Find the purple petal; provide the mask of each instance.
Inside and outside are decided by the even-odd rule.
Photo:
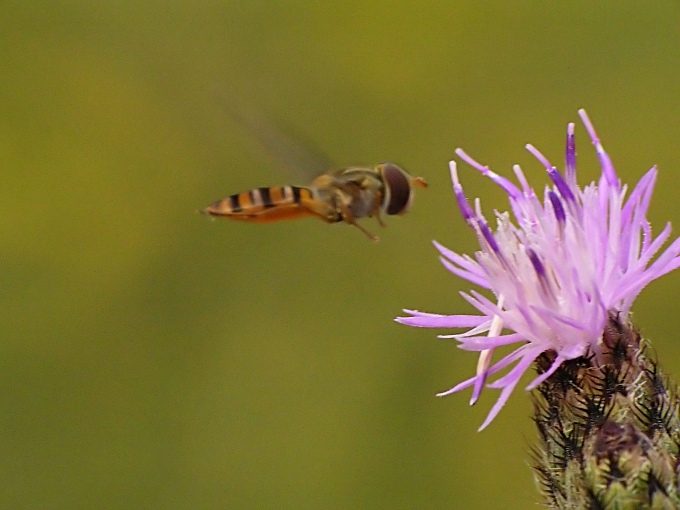
[[[527,391],[531,391],[537,387],[551,376],[561,365],[565,360],[565,359],[558,355],[553,362],[550,368],[545,372],[534,379],[526,388]]]
[[[454,194],[461,213],[466,222],[471,222],[474,218],[474,213],[468,202],[458,178],[456,166],[456,162],[452,161],[449,164],[453,184]]]
[[[405,309],[404,312],[411,314],[413,317],[397,317],[394,321],[404,324],[416,327],[439,328],[461,328],[478,326],[485,321],[488,321],[488,318],[484,316],[464,315],[445,315],[431,314]]]
[[[478,430],[480,431],[487,427],[500,411],[507,401],[512,392],[519,381],[522,375],[531,365],[538,355],[540,355],[540,351],[530,352],[525,355],[504,379],[508,382],[506,384],[501,393],[501,394],[484,421]]]
[[[473,338],[459,338],[459,334],[452,337],[461,342],[458,348],[470,351],[477,351],[499,347],[519,342],[524,340],[524,336],[518,333],[514,333],[500,336],[484,336]]]
[[[548,196],[551,202],[555,216],[558,222],[563,226],[566,222],[566,214],[563,206],[561,201],[557,195],[557,194],[552,191],[548,191]]]
[[[570,186],[575,187],[576,185],[576,159],[575,138],[574,133],[575,127],[574,123],[569,123],[567,129],[566,152],[566,162],[565,179]]]
[[[597,154],[601,164],[602,171],[607,183],[612,187],[618,187],[618,180],[612,163],[608,155],[604,149],[586,112],[582,108],[578,112],[591,138],[591,140],[596,149]]]
[[[448,260],[441,256],[440,259],[441,263],[452,273],[460,277],[469,281],[474,284],[484,288],[490,289],[491,287],[486,276],[482,277],[459,268],[450,263]]]
[[[482,374],[484,377],[492,375],[503,369],[514,362],[523,355],[526,346],[523,346],[509,354],[490,367]],[[454,393],[471,386],[478,380],[479,375],[475,375],[475,376],[464,381],[463,381],[452,388],[443,392],[437,394],[438,397],[445,396]]]

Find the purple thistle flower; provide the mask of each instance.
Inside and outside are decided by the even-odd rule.
[[[460,349],[480,352],[475,376],[438,395],[443,396],[473,386],[471,405],[476,402],[484,385],[502,392],[479,430],[484,429],[496,417],[524,373],[543,352],[554,352],[552,365],[528,385],[527,390],[535,388],[548,378],[566,361],[585,355],[598,356],[602,351],[603,332],[612,313],[626,322],[633,301],[648,283],[680,266],[680,238],[676,240],[652,261],[670,235],[670,223],[654,238],[646,216],[657,174],[657,167],[652,167],[628,195],[628,186],[622,185],[585,111],[578,111],[598,155],[602,171],[599,181],[582,188],[576,183],[576,155],[573,123],[568,124],[565,169],[562,174],[532,145],[525,146],[546,169],[553,186],[545,187],[543,202],[529,185],[519,166],[513,166],[519,186],[493,172],[457,148],[456,153],[462,160],[495,182],[508,194],[513,215],[495,212],[497,228],[493,231],[482,214],[479,200],[470,205],[459,181],[456,163],[450,162],[454,193],[464,218],[477,235],[481,249],[473,257],[456,253],[435,242],[442,263],[449,271],[492,293],[494,301],[475,290],[460,294],[478,311],[480,315],[442,315],[405,310],[410,316],[395,319],[400,323],[418,327],[443,328],[470,328],[464,333],[439,336],[458,340]],[[492,365],[491,360],[495,347],[518,344],[514,351]],[[487,378],[510,366],[509,373],[486,385]]]

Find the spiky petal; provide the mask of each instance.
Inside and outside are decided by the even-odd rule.
[[[551,353],[550,362],[526,389],[536,388],[558,371],[565,362],[588,356],[601,357],[603,332],[612,313],[626,324],[632,303],[646,284],[680,266],[680,239],[659,253],[671,234],[669,224],[654,238],[646,215],[657,174],[655,166],[648,171],[629,194],[626,186],[622,184],[585,111],[580,110],[579,114],[594,145],[601,165],[599,182],[582,187],[577,184],[574,124],[568,125],[565,171],[561,172],[530,144],[526,147],[544,167],[552,184],[545,187],[542,200],[530,186],[519,166],[513,167],[519,185],[495,173],[457,148],[456,153],[463,161],[489,178],[507,192],[512,213],[495,213],[495,230],[483,216],[478,200],[471,206],[460,183],[456,163],[450,162],[454,193],[463,216],[477,236],[480,247],[474,258],[456,253],[435,242],[442,262],[449,271],[492,293],[494,300],[475,290],[461,294],[478,311],[478,315],[441,315],[405,310],[410,316],[396,318],[398,322],[412,326],[438,328],[469,328],[466,332],[442,336],[458,340],[460,349],[480,352],[477,374],[439,395],[446,395],[472,386],[472,404],[476,401],[484,386],[501,390],[501,394],[479,430],[484,428],[496,417],[524,373],[542,354]],[[514,351],[492,364],[491,360],[495,347],[517,345]],[[488,384],[486,379],[509,367],[507,374]]]

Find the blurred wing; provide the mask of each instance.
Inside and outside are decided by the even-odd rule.
[[[292,129],[288,127],[283,127],[283,122],[274,122],[269,115],[265,115],[251,104],[237,95],[224,93],[225,98],[223,108],[230,118],[252,137],[260,151],[264,152],[276,163],[282,166],[290,173],[305,182],[311,181],[315,176],[336,166],[333,161],[311,143],[307,141],[301,136],[294,134]]]

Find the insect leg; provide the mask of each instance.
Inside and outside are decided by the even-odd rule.
[[[344,220],[334,203],[330,203],[324,200],[321,200],[317,198],[305,197],[300,201],[300,205],[310,212],[318,216],[319,218],[328,223],[336,223]]]
[[[372,241],[377,242],[379,241],[379,237],[375,235],[368,231],[358,223],[354,222],[349,223],[355,226],[371,239]]]
[[[381,193],[376,193],[372,206],[371,211],[372,211],[371,215],[374,215],[379,225],[383,228],[387,226],[382,220],[380,215],[381,211],[381,207],[382,195]]]
[[[347,204],[340,200],[338,205],[342,214],[343,220],[349,224],[355,226],[371,239],[371,240],[376,242],[380,239],[378,237],[367,230],[358,223],[356,221]]]

